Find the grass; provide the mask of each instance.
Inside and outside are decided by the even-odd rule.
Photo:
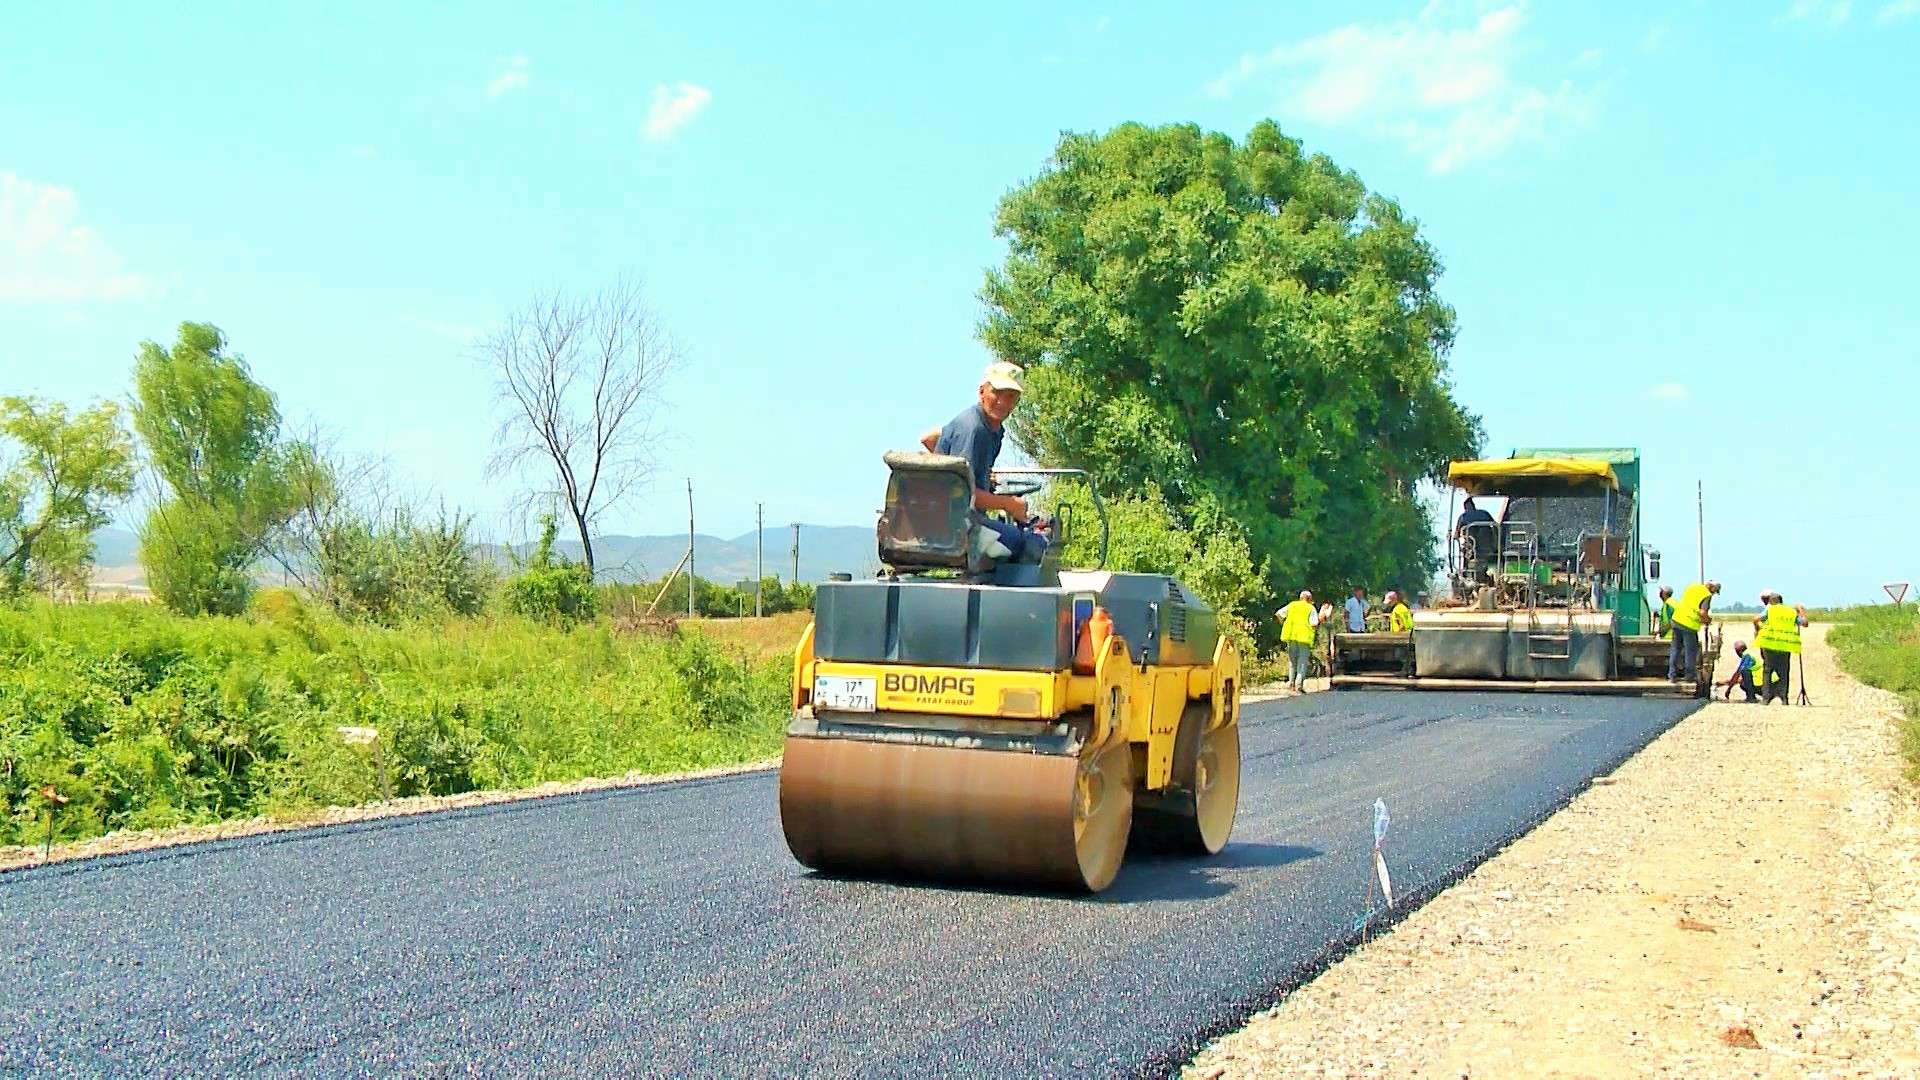
[[[756,760],[777,754],[786,717],[789,664],[751,640],[727,641],[704,625],[667,634],[620,633],[606,619],[564,630],[516,618],[462,618],[390,628],[345,623],[281,590],[271,590],[247,617],[188,619],[147,604],[30,604],[0,610],[0,844],[36,843],[45,837],[46,788],[68,800],[56,817],[56,840],[82,839],[119,829],[157,828],[366,803],[381,796],[369,750],[347,746],[339,727],[373,727],[397,796],[455,793],[638,772],[663,773]]]
[[[1900,748],[1908,763],[1908,778],[1920,783],[1920,611],[1909,605],[1898,606],[1872,605],[1815,614],[1840,622],[1827,637],[1835,649],[1842,667],[1862,682],[1900,695],[1906,714],[1900,726]]]
[[[757,618],[701,619],[683,620],[680,625],[704,634],[717,641],[739,647],[763,661],[790,663],[795,650],[806,627],[813,617],[811,611],[799,611]]]

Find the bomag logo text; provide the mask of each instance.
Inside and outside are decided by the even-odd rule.
[[[953,694],[971,698],[975,692],[975,678],[949,675],[927,675],[910,673],[889,673],[884,676],[884,689],[887,693],[917,695],[942,696]]]

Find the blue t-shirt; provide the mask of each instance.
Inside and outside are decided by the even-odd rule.
[[[1345,603],[1345,613],[1347,617],[1348,628],[1350,632],[1360,633],[1365,631],[1365,616],[1369,607],[1366,602],[1356,597],[1349,597]]]
[[[934,448],[935,453],[959,456],[967,459],[972,470],[975,489],[992,492],[990,473],[1004,442],[1005,430],[993,428],[981,406],[977,403],[964,411],[942,428]]]

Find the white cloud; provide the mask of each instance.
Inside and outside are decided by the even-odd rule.
[[[1648,29],[1641,39],[1640,46],[1641,51],[1647,53],[1656,53],[1664,51],[1670,42],[1672,35],[1671,27],[1664,23],[1656,23]]]
[[[1598,90],[1577,88],[1571,81],[1535,85],[1516,77],[1515,64],[1522,50],[1525,3],[1515,3],[1482,13],[1469,24],[1461,25],[1437,2],[1414,18],[1383,25],[1352,24],[1308,39],[1283,44],[1262,55],[1250,54],[1208,86],[1217,97],[1230,96],[1243,84],[1258,80],[1278,90],[1284,117],[1298,117],[1321,124],[1357,127],[1399,142],[1439,173],[1497,155],[1512,145],[1542,136],[1551,125],[1581,121],[1589,114]]]
[[[697,85],[682,81],[671,88],[661,84],[654,89],[650,108],[643,127],[643,135],[648,142],[666,141],[683,125],[691,120],[706,106],[711,96],[710,91]]]
[[[352,156],[358,159],[371,159],[377,157],[378,152],[376,147],[370,144],[364,144],[354,148],[352,152]]]
[[[123,260],[92,228],[78,223],[79,206],[71,190],[25,180],[9,172],[0,174],[0,302],[27,302],[148,299],[160,295],[163,289],[153,276],[126,271]]]
[[[1582,52],[1575,58],[1574,65],[1578,68],[1591,69],[1599,66],[1604,59],[1604,51],[1599,48],[1590,48]]]
[[[1920,0],[1894,0],[1880,10],[1874,20],[1876,24],[1887,25],[1920,14]]]
[[[1665,382],[1653,386],[1648,394],[1655,399],[1670,401],[1683,400],[1689,396],[1688,390],[1684,385],[1671,382]]]
[[[1844,25],[1851,13],[1851,0],[1795,0],[1790,8],[1774,20],[1774,26],[1778,27],[1797,22],[1822,23],[1831,26]]]
[[[530,79],[528,58],[523,54],[501,60],[502,69],[487,86],[487,99],[497,99],[503,95],[527,86]]]

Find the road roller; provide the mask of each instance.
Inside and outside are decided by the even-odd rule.
[[[1211,856],[1225,847],[1235,819],[1240,777],[1238,655],[1210,607],[1171,576],[1105,570],[1106,518],[1091,476],[1075,469],[996,470],[995,485],[1002,493],[1031,494],[1045,485],[1084,483],[1091,498],[1063,504],[1089,506],[1100,531],[1096,567],[1063,571],[1057,563],[1077,524],[1065,509],[1039,527],[1053,542],[1010,554],[972,506],[973,481],[965,458],[890,451],[888,487],[876,529],[881,572],[873,579],[828,581],[816,591],[815,614],[794,651],[791,717],[778,786],[781,823],[791,854],[810,869],[849,876],[921,878],[1097,893],[1115,880],[1131,841],[1158,850]]]

